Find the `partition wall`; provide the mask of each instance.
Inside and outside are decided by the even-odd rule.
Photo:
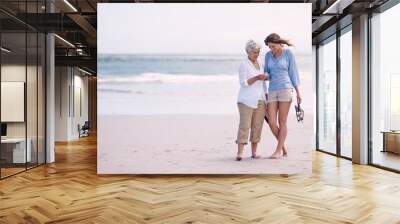
[[[18,173],[45,163],[46,159],[45,147],[46,125],[45,98],[46,84],[45,80],[46,54],[46,41],[45,34],[26,24],[19,19],[28,13],[39,13],[45,10],[42,6],[44,1],[22,1],[17,4],[21,11],[15,15],[3,10],[0,11],[0,44],[1,48],[0,65],[0,91],[1,95],[0,100],[1,141],[0,148],[0,179]],[[7,0],[0,4],[7,4]]]

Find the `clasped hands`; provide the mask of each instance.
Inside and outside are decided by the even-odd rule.
[[[268,74],[266,73],[264,74],[260,74],[256,76],[257,78],[257,80],[268,80]]]

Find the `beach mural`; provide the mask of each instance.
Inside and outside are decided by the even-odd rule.
[[[290,174],[311,172],[311,153],[313,149],[314,117],[314,91],[311,56],[311,4],[133,4],[121,4],[103,3],[98,5],[98,164],[98,174]],[[258,159],[252,158],[250,144],[246,145],[240,162],[236,159],[238,148],[236,141],[240,120],[237,101],[240,87],[238,70],[240,65],[248,58],[245,48],[247,40],[254,39],[261,46],[259,59],[263,64],[264,56],[270,49],[263,43],[267,35],[276,31],[296,45],[288,48],[294,54],[299,73],[304,120],[298,123],[294,107],[296,98],[294,93],[287,120],[288,132],[286,141],[288,156],[276,159],[269,158],[276,148],[277,141],[267,123],[263,121],[261,139],[257,147]],[[121,21],[128,21],[125,26],[118,27],[112,24],[121,24]],[[278,11],[287,11],[284,15]]]

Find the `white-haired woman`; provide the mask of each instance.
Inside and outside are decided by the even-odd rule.
[[[264,64],[262,60],[258,60],[261,46],[253,40],[249,40],[246,44],[245,51],[246,49],[247,57],[239,66],[239,78],[240,88],[237,100],[238,110],[239,110],[240,120],[236,142],[238,145],[238,150],[236,160],[240,161],[243,157],[243,150],[249,139],[249,130],[250,132],[250,138],[252,153],[252,158],[261,158],[257,153],[257,145],[260,141],[264,118],[266,111],[266,100],[267,86],[265,81],[267,76],[264,72]]]

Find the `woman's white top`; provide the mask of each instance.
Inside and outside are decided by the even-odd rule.
[[[239,79],[240,87],[237,102],[242,103],[248,106],[253,108],[257,108],[258,102],[260,100],[266,101],[265,95],[268,91],[267,81],[262,80],[258,80],[250,85],[247,82],[247,80],[253,77],[264,73],[264,64],[261,60],[257,59],[259,65],[259,69],[256,68],[250,60],[249,58],[245,58],[247,59],[241,63],[239,67]]]

